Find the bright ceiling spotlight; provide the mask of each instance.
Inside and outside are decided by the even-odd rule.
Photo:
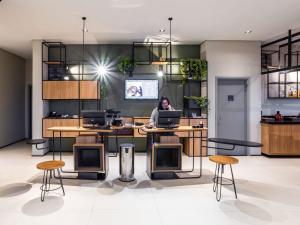
[[[103,65],[101,65],[97,67],[97,74],[101,76],[105,76],[107,73],[107,68]]]
[[[161,64],[159,67],[158,73],[157,71],[157,76],[160,77],[162,77],[164,74],[163,69]]]
[[[251,34],[252,32],[252,30],[247,30],[243,33],[247,34]]]
[[[158,77],[162,77],[164,75],[163,71],[158,71],[157,74]]]

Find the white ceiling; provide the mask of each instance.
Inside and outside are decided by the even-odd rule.
[[[31,58],[31,39],[51,39],[60,40],[66,43],[82,43],[81,28],[82,24],[81,17],[86,15],[88,31],[86,41],[90,43],[129,43],[160,35],[158,30],[163,27],[168,33],[168,17],[174,17],[173,26],[174,38],[181,43],[200,43],[205,40],[265,40],[283,33],[290,29],[300,28],[300,0],[181,0],[1,0],[0,5],[0,47],[16,54],[27,58]],[[249,36],[243,33],[248,29],[254,30]]]

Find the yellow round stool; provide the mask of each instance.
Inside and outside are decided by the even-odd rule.
[[[44,201],[45,197],[45,195],[47,192],[56,190],[62,187],[63,195],[65,195],[62,179],[60,172],[60,170],[65,164],[63,161],[53,160],[49,161],[45,161],[37,164],[36,168],[44,171],[43,178],[43,182],[41,188],[40,186],[41,192],[41,201]],[[52,177],[59,179],[60,183],[60,185],[59,187],[54,189],[50,189],[50,186]],[[55,177],[55,170],[57,170],[58,176],[59,177]]]

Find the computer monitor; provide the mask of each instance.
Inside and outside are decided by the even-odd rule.
[[[160,128],[174,128],[179,127],[180,119],[182,111],[180,110],[171,111],[167,110],[159,110],[158,115],[158,120],[157,127]]]
[[[81,113],[83,120],[83,127],[86,128],[102,128],[106,126],[106,111],[94,110],[82,110]]]

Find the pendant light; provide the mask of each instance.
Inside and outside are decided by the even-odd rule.
[[[81,109],[82,109],[81,99],[80,96],[81,96],[80,81],[83,80],[84,69],[85,55],[85,32],[87,32],[86,25],[86,17],[82,17],[82,54],[81,63],[79,63],[79,67],[78,88],[78,105],[79,113],[78,122],[78,126],[80,126]]]
[[[165,57],[164,59],[161,54],[162,54],[162,52],[160,48],[159,51],[158,61],[153,61],[152,64],[155,65],[166,65],[168,64],[168,60],[167,62]],[[172,57],[172,52],[171,48],[172,42],[171,44],[172,36],[172,22],[173,18],[171,17],[168,18],[169,22],[169,34],[170,50],[170,64],[172,61],[171,62]]]

